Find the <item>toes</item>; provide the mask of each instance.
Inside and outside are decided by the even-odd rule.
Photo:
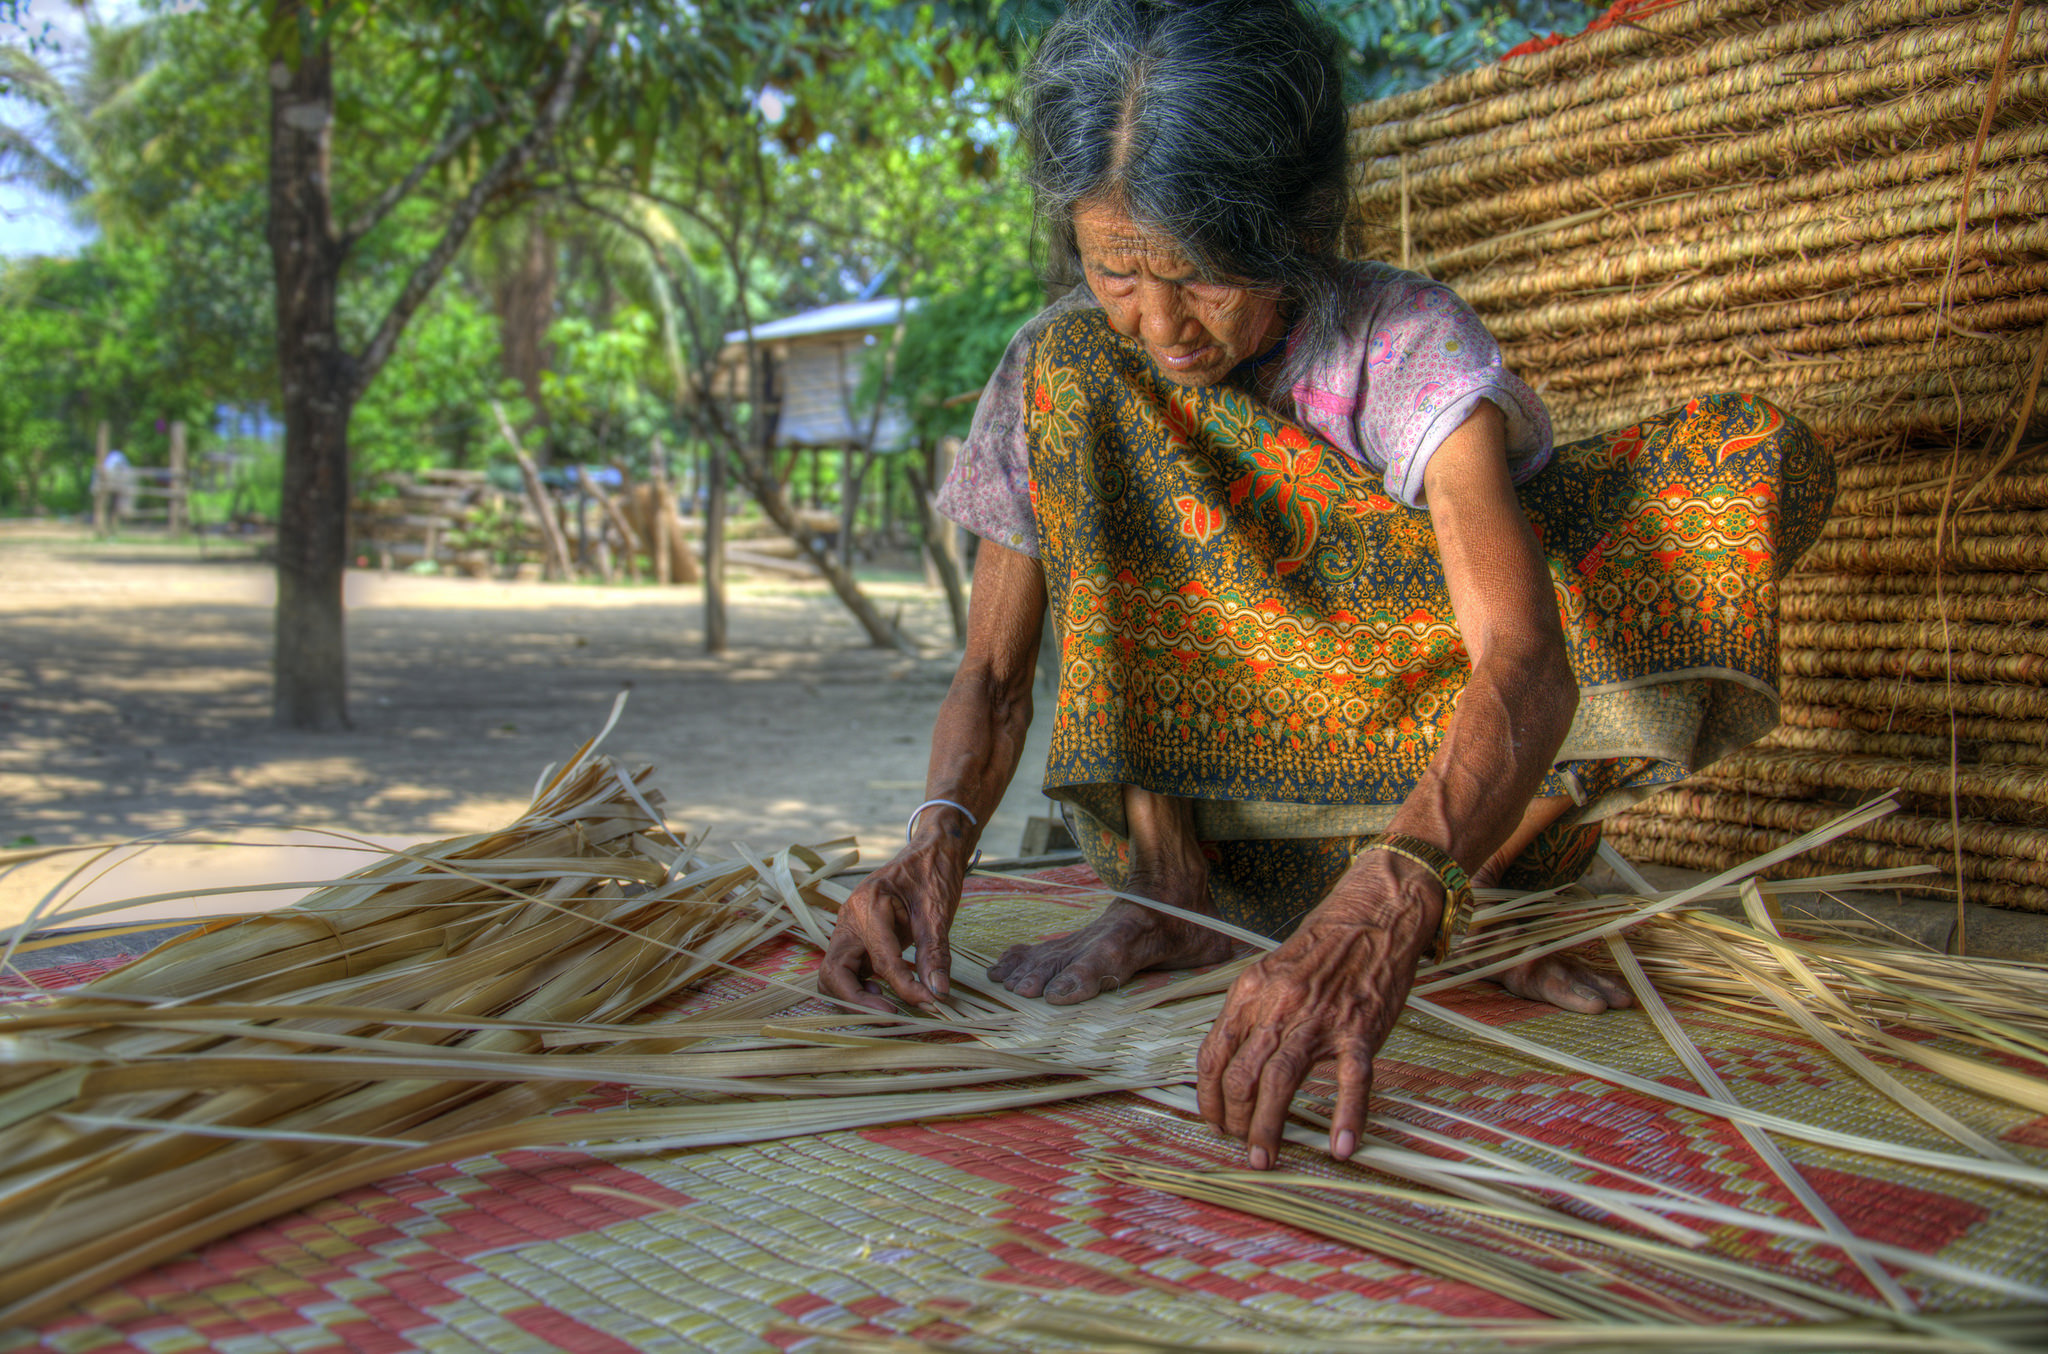
[[[1497,980],[1506,990],[1523,999],[1545,1002],[1562,1009],[1584,1014],[1594,1014],[1634,1004],[1632,995],[1619,979],[1573,961],[1547,956],[1503,972]]]
[[[1590,986],[1604,1002],[1607,1008],[1622,1009],[1631,1007],[1635,1004],[1634,995],[1624,980],[1602,971],[1587,969],[1581,979],[1582,986]]]
[[[1105,991],[1121,987],[1140,966],[1120,949],[1107,952],[1085,953],[1077,957],[1045,986],[1045,1001],[1057,1005],[1076,1004],[1090,999]]]
[[[989,977],[996,981],[1004,981],[1009,975],[1029,953],[1033,946],[1019,943],[1009,947],[988,970]]]
[[[1540,999],[1564,1009],[1584,1014],[1598,1014],[1625,1001],[1628,994],[1614,980],[1576,963],[1558,963],[1539,970],[1538,981]]]
[[[1014,994],[1026,997],[1036,997],[1042,995],[1050,971],[1036,966],[1021,966],[1002,981],[1003,985]]]
[[[1601,993],[1589,983],[1578,980],[1559,978],[1545,984],[1545,999],[1559,1008],[1583,1014],[1599,1014],[1608,1009],[1609,1003]]]
[[[1113,984],[1119,981],[1113,974],[1100,973],[1083,961],[1066,968],[1044,986],[1044,998],[1049,1004],[1058,1005],[1076,1004],[1091,999],[1100,993],[1107,982]]]
[[[1032,948],[1014,962],[1009,971],[1001,980],[1008,990],[1020,996],[1037,997],[1041,995],[1049,982],[1067,966],[1067,947],[1048,944]]]

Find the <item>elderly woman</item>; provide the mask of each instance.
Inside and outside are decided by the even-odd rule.
[[[1426,277],[1339,256],[1347,210],[1346,115],[1331,34],[1295,0],[1083,0],[1048,33],[1030,71],[1024,132],[1050,262],[1079,285],[1020,331],[988,389],[939,508],[982,537],[966,655],[936,722],[926,795],[902,853],[869,877],[845,907],[820,979],[825,991],[862,1006],[932,1002],[949,992],[947,936],[978,836],[1020,760],[1043,617],[1055,625],[1061,662],[1046,792],[1062,801],[1089,862],[1112,887],[1287,939],[1237,980],[1198,1060],[1201,1107],[1215,1127],[1247,1139],[1253,1168],[1273,1163],[1291,1096],[1315,1064],[1336,1064],[1332,1154],[1348,1157],[1365,1122],[1372,1058],[1402,1007],[1420,956],[1446,951],[1468,915],[1472,882],[1541,886],[1577,877],[1598,841],[1598,820],[1758,736],[1776,722],[1776,581],[1817,534],[1832,497],[1832,466],[1810,433],[1766,403],[1738,396],[1704,399],[1619,432],[1552,449],[1548,414],[1465,304]],[[1081,1002],[1145,969],[1212,964],[1230,953],[1216,932],[1121,900],[1077,934],[1011,950],[990,972],[1015,993]],[[1613,977],[1555,956],[1504,974],[1509,990],[1590,1014],[1630,1000]]]

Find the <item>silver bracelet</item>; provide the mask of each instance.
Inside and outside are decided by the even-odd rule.
[[[980,824],[979,820],[971,810],[956,801],[942,798],[934,798],[923,802],[914,809],[906,824],[906,841],[912,836],[918,818],[925,809],[936,806],[950,807],[957,810],[969,819],[970,824],[978,828]],[[978,848],[967,867],[970,871],[978,864],[982,853]]]
[[[979,827],[980,823],[975,814],[965,806],[953,800],[941,798],[934,798],[923,802],[914,809],[906,824],[906,840],[913,833],[917,819],[925,809],[936,806],[953,807],[967,817],[972,825]]]

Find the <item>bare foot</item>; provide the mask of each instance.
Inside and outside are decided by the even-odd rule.
[[[1620,978],[1565,954],[1552,954],[1519,964],[1493,976],[1491,980],[1519,998],[1547,1002],[1563,1009],[1590,1015],[1634,1005],[1633,993]]]
[[[989,976],[1017,994],[1061,1005],[1083,1002],[1147,969],[1193,967],[1226,961],[1233,951],[1229,940],[1215,931],[1118,899],[1088,926],[1070,936],[1009,948],[989,970]],[[1125,807],[1131,835],[1131,869],[1125,890],[1192,912],[1214,914],[1207,887],[1207,865],[1195,837],[1193,802],[1126,786]]]
[[[989,976],[1020,996],[1043,997],[1049,1004],[1075,1004],[1122,985],[1137,973],[1150,969],[1188,968],[1221,962],[1232,956],[1231,942],[1220,933],[1117,899],[1091,924],[1070,936],[1009,948],[989,970]],[[1157,897],[1157,893],[1134,880],[1127,891]],[[1210,911],[1206,905],[1188,910]]]
[[[1541,1001],[1574,1012],[1590,1014],[1634,1006],[1634,995],[1620,978],[1569,955],[1552,954],[1515,965],[1488,979],[1512,994],[1528,1000]],[[1534,800],[1513,838],[1473,876],[1475,887],[1494,886],[1509,865],[1543,827],[1556,819],[1571,801],[1563,799]]]

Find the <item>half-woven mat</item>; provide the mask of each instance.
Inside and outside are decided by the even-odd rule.
[[[396,852],[288,909],[199,928],[123,966],[39,971],[10,954],[17,998],[0,1018],[0,1292],[9,1349],[924,1349],[1380,1348],[1421,1338],[1444,1347],[1725,1347],[1736,1323],[1745,1342],[1811,1349],[2018,1349],[2048,1336],[2048,972],[1778,931],[1765,893],[1736,876],[1643,898],[1498,898],[1448,967],[1427,969],[1378,1062],[1372,1129],[1354,1164],[1320,1153],[1326,1081],[1299,1096],[1280,1170],[1254,1179],[1234,1169],[1242,1151],[1189,1114],[1193,1054],[1235,969],[1154,977],[1072,1009],[1016,998],[986,980],[985,962],[1012,941],[1070,929],[1103,895],[1082,870],[974,883],[957,931],[956,998],[936,1014],[854,1015],[818,998],[811,974],[842,890],[830,848],[715,855],[664,826],[650,782],[583,747],[511,829]],[[1534,947],[1605,946],[1644,1006],[1593,1018],[1564,1014],[1470,981]],[[1742,894],[1746,922],[1689,909],[1688,903]]]

